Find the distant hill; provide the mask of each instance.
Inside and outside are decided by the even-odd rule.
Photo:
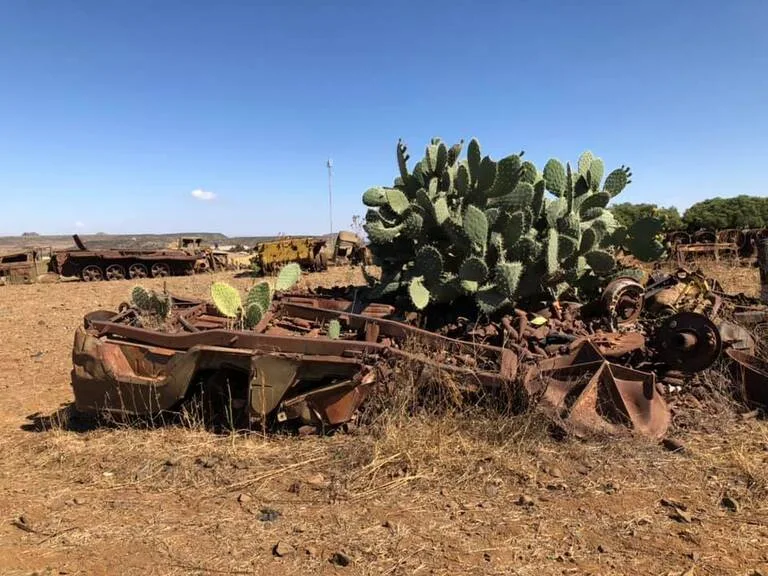
[[[100,250],[114,248],[137,249],[160,249],[176,243],[177,239],[182,236],[202,237],[207,245],[242,245],[250,247],[257,243],[278,238],[274,236],[244,236],[230,237],[219,233],[184,232],[169,234],[123,234],[115,235],[102,233],[94,234],[84,234],[79,236],[88,249]],[[37,235],[33,236],[28,233],[21,236],[0,236],[0,252],[7,252],[36,247],[58,249],[76,248],[71,235]],[[335,235],[327,234],[323,235],[305,235],[329,239]]]

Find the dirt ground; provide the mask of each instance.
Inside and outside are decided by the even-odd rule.
[[[69,378],[73,332],[87,310],[115,307],[130,296],[131,281],[110,283],[63,283],[0,287],[0,574],[92,575],[327,574],[521,574],[655,574],[768,575],[768,422],[746,417],[711,385],[673,397],[673,435],[685,448],[674,453],[655,443],[632,439],[575,441],[551,439],[535,414],[502,419],[473,409],[440,416],[385,415],[370,426],[330,437],[217,436],[194,426],[76,428],[63,415],[52,428],[42,431],[35,421],[53,415],[72,400]],[[727,289],[757,293],[757,269],[718,269]],[[214,275],[168,279],[169,290],[204,297]],[[336,270],[326,276],[309,276],[303,282],[344,284],[358,280],[353,271]],[[250,279],[233,281],[245,289]]]

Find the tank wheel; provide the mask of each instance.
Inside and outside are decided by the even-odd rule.
[[[111,281],[116,280],[122,280],[126,277],[125,273],[125,269],[122,265],[116,264],[112,264],[106,268],[106,276],[107,280]]]
[[[148,277],[148,272],[147,268],[144,264],[140,263],[134,263],[129,267],[128,272],[130,279],[139,279]]]
[[[170,276],[170,268],[168,264],[163,262],[157,262],[151,265],[151,273],[153,278]]]
[[[81,277],[84,281],[88,282],[93,281],[101,281],[103,278],[103,274],[101,268],[96,265],[87,265],[81,272]]]

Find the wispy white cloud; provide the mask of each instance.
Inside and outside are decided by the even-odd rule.
[[[81,221],[76,221],[75,224],[75,228],[81,229],[85,227],[85,224]]]
[[[206,201],[214,200],[216,198],[216,194],[214,192],[208,191],[201,189],[196,189],[191,192],[191,196],[199,200]]]

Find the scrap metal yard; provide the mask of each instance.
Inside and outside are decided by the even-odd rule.
[[[72,413],[72,336],[92,310],[117,310],[135,282],[103,283],[64,283],[6,286],[0,295],[0,329],[5,336],[0,353],[0,374],[3,462],[1,476],[0,572],[4,574],[168,574],[313,573],[406,574],[428,570],[436,574],[684,573],[749,574],[768,568],[768,432],[757,414],[734,399],[728,369],[717,364],[683,388],[664,393],[671,417],[665,443],[641,434],[632,438],[552,436],[548,417],[535,409],[511,415],[480,401],[444,403],[445,408],[413,412],[414,382],[404,375],[396,388],[364,410],[357,425],[330,435],[296,436],[292,433],[254,430],[250,435],[212,434],[193,413],[178,421],[162,416],[135,422],[89,420]],[[139,285],[191,298],[209,298],[211,281],[224,281],[244,291],[256,281],[228,273],[140,280]],[[759,295],[758,269],[711,263],[705,272],[722,280],[723,290]],[[341,268],[303,276],[297,289],[365,283],[357,269]]]

